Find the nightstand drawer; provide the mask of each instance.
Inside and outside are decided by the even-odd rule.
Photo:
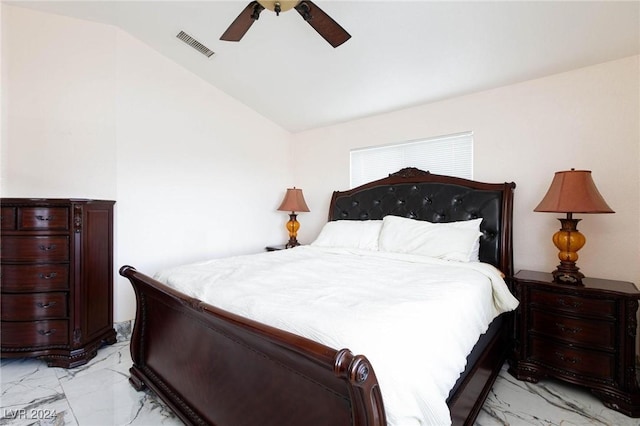
[[[19,237],[7,236],[2,239],[2,251],[1,255],[3,261],[30,261],[34,262],[63,261],[68,261],[69,257],[69,241],[67,236],[51,236]]]
[[[19,229],[24,230],[40,230],[55,229],[66,230],[69,226],[69,222],[68,209],[63,207],[24,207],[19,209],[18,214],[18,219]]]
[[[604,380],[608,382],[612,382],[615,375],[615,359],[614,355],[596,351],[585,350],[554,343],[548,340],[533,337],[530,342],[531,354],[530,359],[539,361],[547,365],[570,373],[574,373],[598,380]]]
[[[1,305],[1,317],[3,321],[24,321],[48,319],[65,319],[67,316],[67,294],[60,292],[54,292],[50,293],[12,294],[2,294]]]
[[[532,309],[531,314],[531,322],[530,331],[537,333],[564,340],[569,343],[586,346],[587,347],[595,346],[601,348],[611,350],[615,350],[615,322],[611,321],[588,320],[572,318],[552,313]]]
[[[69,343],[68,334],[68,321],[64,320],[43,320],[45,321],[21,322],[2,322],[1,328],[2,336],[1,344],[3,348],[19,347],[31,347],[57,345],[65,345]]]
[[[614,300],[600,299],[593,299],[568,295],[560,293],[541,291],[532,289],[530,293],[530,299],[531,303],[576,314],[596,315],[603,317],[615,317],[616,313],[616,304]]]
[[[2,265],[2,273],[1,286],[3,292],[28,292],[43,291],[66,290],[69,288],[69,266],[66,264],[40,264],[38,265]]]

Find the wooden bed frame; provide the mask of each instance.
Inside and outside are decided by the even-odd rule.
[[[352,354],[348,349],[337,350],[299,336],[230,313],[178,292],[139,272],[131,266],[123,266],[119,273],[131,281],[137,297],[137,311],[131,343],[132,366],[130,381],[136,389],[151,388],[186,424],[241,425],[386,425],[385,411],[374,369],[365,356]],[[438,222],[445,222],[483,217],[480,258],[500,268],[508,278],[512,275],[512,208],[514,183],[490,184],[432,174],[409,167],[385,178],[348,191],[333,193],[328,220],[356,220],[379,219],[388,214]],[[448,400],[454,424],[472,424],[480,409],[504,361],[510,340],[510,328],[502,316],[495,321],[468,358],[467,369],[454,388]],[[411,374],[411,365],[407,365],[405,374]]]

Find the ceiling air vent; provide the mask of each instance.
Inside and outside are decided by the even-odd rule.
[[[180,31],[177,35],[177,37],[188,45],[195,49],[199,52],[203,54],[208,57],[211,57],[214,53],[214,52],[198,41],[183,31]]]

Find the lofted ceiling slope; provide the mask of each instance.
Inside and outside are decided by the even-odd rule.
[[[625,57],[640,53],[640,1],[500,1],[496,2],[474,1],[353,1],[313,0],[316,4],[348,31],[353,37],[335,50],[323,39],[293,10],[277,15],[265,9],[240,42],[219,41],[220,36],[249,1],[13,1],[9,4],[117,26],[289,131],[297,132],[501,86]],[[215,52],[209,59],[175,37],[182,30]]]

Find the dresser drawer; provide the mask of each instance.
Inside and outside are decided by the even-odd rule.
[[[49,293],[11,294],[2,294],[2,298],[0,302],[1,308],[1,319],[4,321],[25,321],[47,319],[65,319],[67,316],[67,293],[59,292],[53,292]]]
[[[1,242],[2,248],[1,255],[2,261],[33,261],[31,262],[65,261],[69,261],[69,240],[67,236],[38,236],[30,237],[4,236]]]
[[[3,292],[31,292],[44,291],[69,290],[69,266],[66,264],[40,264],[36,265],[1,265],[2,274],[1,285]]]
[[[588,347],[595,346],[604,349],[615,350],[615,321],[604,321],[588,319],[581,319],[573,318],[554,313],[545,312],[532,309],[530,331],[554,337],[570,343]]]
[[[64,207],[23,207],[18,209],[18,226],[20,230],[45,230],[49,229],[54,230],[66,230],[69,226],[69,210]]]
[[[0,226],[2,230],[14,230],[16,227],[16,207],[1,207]]]
[[[547,365],[570,373],[574,373],[599,380],[612,381],[615,376],[615,356],[609,353],[576,348],[561,344],[557,344],[546,339],[532,337],[530,340],[530,360],[536,360]]]
[[[13,348],[58,345],[64,345],[68,344],[68,321],[64,320],[42,320],[44,321],[20,322],[2,322],[0,340],[3,348]]]
[[[616,317],[616,304],[614,300],[600,299],[593,299],[568,295],[559,293],[540,291],[531,289],[530,298],[531,303],[576,314],[596,315],[603,317]]]

